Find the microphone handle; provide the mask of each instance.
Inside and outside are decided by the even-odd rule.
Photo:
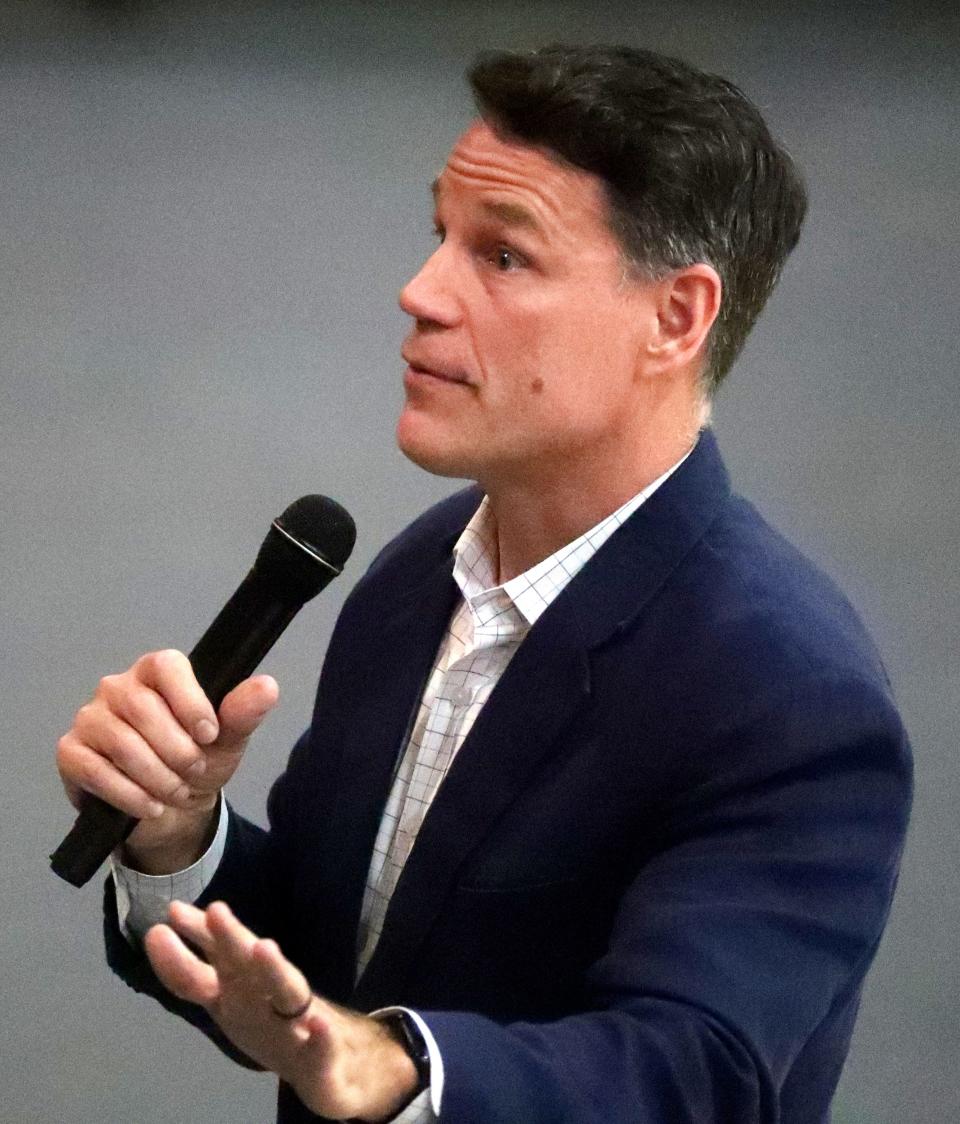
[[[229,692],[252,673],[305,602],[297,588],[279,586],[271,574],[261,572],[254,566],[195,646],[188,657],[198,682],[216,711]],[[52,872],[76,887],[85,885],[117,846],[127,838],[140,821],[91,794],[86,794],[79,814],[72,828],[50,857]]]

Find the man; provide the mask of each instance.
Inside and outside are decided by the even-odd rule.
[[[487,56],[470,73],[481,116],[458,141],[434,186],[438,248],[400,296],[413,324],[404,345],[406,401],[397,428],[401,449],[428,470],[477,482],[425,514],[382,552],[348,599],[328,649],[312,723],[270,795],[268,834],[221,806],[219,793],[277,692],[273,680],[257,676],[236,688],[215,716],[180,653],[154,653],[102,684],[60,743],[59,766],[72,799],[88,789],[141,819],[107,884],[106,925],[110,962],[129,982],[195,1022],[237,1058],[281,1075],[280,1117],[529,1122],[825,1121],[863,984],[889,909],[910,801],[909,752],[878,657],[844,598],[734,494],[706,424],[710,394],[727,371],[797,239],[806,203],[798,176],[751,104],[730,84],[654,54],[617,48],[553,48],[530,54]],[[184,897],[156,927],[164,897]]]

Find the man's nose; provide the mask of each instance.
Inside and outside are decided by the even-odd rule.
[[[457,323],[459,316],[459,304],[455,292],[450,261],[444,245],[440,245],[423,265],[420,270],[400,291],[399,304],[401,309],[416,320],[448,327]]]

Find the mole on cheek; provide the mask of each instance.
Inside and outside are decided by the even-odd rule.
[[[537,375],[530,383],[530,391],[535,394],[539,394],[543,391],[544,385],[543,379]]]

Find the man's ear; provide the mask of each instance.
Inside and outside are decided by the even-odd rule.
[[[645,367],[649,374],[660,374],[702,364],[707,335],[719,312],[722,290],[721,278],[713,267],[705,263],[697,263],[670,274],[659,282],[656,303],[656,318],[654,330],[646,344]]]

